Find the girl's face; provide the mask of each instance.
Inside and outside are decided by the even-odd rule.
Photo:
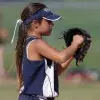
[[[42,19],[41,23],[39,24],[38,31],[41,35],[48,36],[51,34],[52,30],[54,25],[53,22],[45,19]]]

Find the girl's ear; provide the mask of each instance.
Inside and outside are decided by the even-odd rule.
[[[35,20],[33,20],[32,24],[32,28],[36,29],[37,28],[39,27],[39,21]]]

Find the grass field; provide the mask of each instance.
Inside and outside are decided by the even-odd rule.
[[[91,83],[85,84],[76,84],[68,83],[64,80],[61,79],[60,82],[60,94],[58,98],[55,100],[100,100],[100,83],[93,83],[89,84]],[[4,83],[0,85],[0,100],[17,100],[18,93],[17,92],[16,86],[16,82],[11,82],[10,84],[9,80],[7,83],[9,84]]]

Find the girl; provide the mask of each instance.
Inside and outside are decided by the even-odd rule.
[[[18,79],[19,89],[19,100],[54,100],[58,95],[59,94],[58,89],[58,77],[68,66],[71,61],[72,61],[73,57],[72,57],[76,51],[82,43],[83,42],[83,38],[82,37],[78,35],[74,36],[73,41],[71,46],[61,51],[59,51],[50,46],[43,40],[42,41],[42,36],[48,36],[50,35],[54,25],[53,22],[61,18],[61,16],[55,14],[50,11],[44,4],[38,3],[32,3],[27,6],[26,6],[21,15],[21,20],[18,20],[20,23],[18,34],[18,38],[16,48],[16,63]]]

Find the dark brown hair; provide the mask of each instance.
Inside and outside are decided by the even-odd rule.
[[[17,71],[18,85],[18,89],[20,89],[23,84],[22,68],[22,62],[23,54],[23,50],[24,48],[27,35],[27,29],[30,28],[31,24],[31,21],[30,23],[26,25],[22,22],[19,27],[18,34],[18,38],[16,48],[15,52],[16,50],[16,65]],[[21,16],[21,20],[24,21],[28,18],[33,14],[39,10],[45,8],[46,6],[44,4],[40,3],[31,3],[27,6],[26,6],[22,12]]]

